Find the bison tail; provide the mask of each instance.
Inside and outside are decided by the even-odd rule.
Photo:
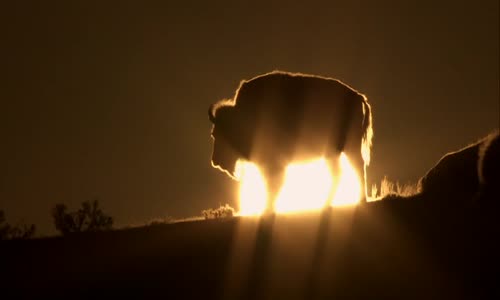
[[[363,123],[362,128],[363,126],[362,148],[361,146],[362,157],[367,167],[370,164],[371,152],[373,133],[374,135],[373,128],[372,119],[371,108],[363,95],[364,100],[363,103]]]

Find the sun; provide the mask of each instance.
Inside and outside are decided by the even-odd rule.
[[[343,152],[339,158],[339,170],[340,176],[337,181],[337,189],[333,191],[334,177],[325,158],[320,158],[313,160],[290,164],[286,167],[284,182],[276,198],[274,211],[279,214],[296,213],[319,210],[328,205],[339,206],[356,205],[360,200],[361,194],[361,185],[356,171]],[[239,191],[239,215],[247,216],[254,215],[261,215],[266,209],[269,197],[267,192],[265,179],[257,165],[246,161],[238,161],[236,168],[236,176],[240,182]]]
[[[319,210],[327,205],[330,191],[332,187],[332,177],[326,159],[322,158],[317,160],[307,162],[303,162],[289,165],[286,170],[284,183],[276,199],[274,209],[278,213],[289,213],[315,210]]]
[[[236,165],[235,177],[239,180],[240,184],[239,189],[239,215],[245,216],[256,215],[261,215],[265,210],[267,206],[267,191],[264,177],[257,166],[253,163],[247,161],[239,160]]]
[[[331,203],[332,206],[343,206],[354,205],[359,203],[361,199],[361,186],[360,179],[357,172],[348,159],[347,155],[342,153],[339,158],[340,162],[340,178],[335,194]]]

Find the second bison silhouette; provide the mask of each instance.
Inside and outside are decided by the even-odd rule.
[[[266,178],[271,200],[274,199],[283,182],[285,168],[290,162],[306,160],[323,156],[328,160],[333,174],[336,174],[338,158],[342,152],[346,153],[361,177],[363,201],[366,201],[366,180],[365,167],[369,164],[371,143],[373,135],[371,109],[366,97],[338,80],[311,75],[276,71],[241,82],[234,98],[220,101],[209,107],[209,119],[214,124],[212,134],[214,141],[212,159],[212,165],[234,177],[237,159],[247,160],[257,164]],[[269,209],[273,207],[273,201],[269,202]]]

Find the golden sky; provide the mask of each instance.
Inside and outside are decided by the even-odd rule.
[[[21,219],[38,224],[41,232],[51,233],[50,207],[56,203],[65,203],[74,209],[82,201],[99,196],[103,208],[114,216],[117,224],[128,224],[166,215],[181,217],[196,215],[203,209],[225,203],[236,205],[235,183],[210,166],[210,125],[206,113],[209,103],[232,96],[240,80],[276,69],[316,74],[340,79],[366,95],[373,109],[375,131],[372,164],[368,171],[368,183],[379,182],[384,175],[403,182],[417,179],[445,153],[463,146],[499,126],[499,9],[497,0],[482,0],[480,6],[469,1],[366,1],[296,1],[234,1],[178,1],[173,4],[148,5],[141,1],[132,6],[118,1],[113,4],[85,1],[58,1],[42,4],[12,3],[4,5],[0,13],[1,56],[0,123],[0,205],[11,222]]]

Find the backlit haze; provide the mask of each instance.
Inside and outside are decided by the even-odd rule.
[[[0,73],[2,84],[0,90],[0,209],[5,210],[7,221],[15,224],[21,220],[37,224],[37,233],[55,234],[49,210],[55,203],[64,203],[73,211],[84,201],[99,198],[103,210],[113,216],[117,226],[145,223],[154,218],[169,216],[176,218],[199,216],[202,210],[227,203],[239,211],[257,213],[261,204],[243,200],[250,191],[265,194],[264,188],[250,179],[238,183],[210,165],[212,143],[207,110],[210,104],[233,95],[240,81],[277,69],[337,78],[365,95],[372,107],[374,130],[372,160],[367,170],[367,187],[379,182],[386,175],[392,181],[415,182],[447,152],[457,150],[499,126],[499,1],[422,0],[418,1],[383,0],[377,1],[239,1],[233,0],[209,1],[57,1],[4,1],[0,10]],[[329,181],[324,163],[311,161],[311,165],[290,166],[283,198],[276,204],[281,212],[322,206]],[[308,196],[307,205],[284,195],[307,193],[294,184],[301,168],[318,170],[320,187]],[[257,170],[250,166],[245,173],[248,178],[256,178]]]

